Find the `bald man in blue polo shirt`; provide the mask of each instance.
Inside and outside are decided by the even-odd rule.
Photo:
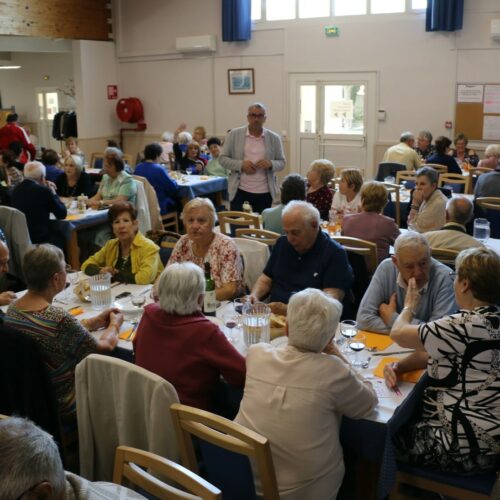
[[[260,300],[269,295],[273,311],[282,314],[286,314],[286,306],[292,294],[309,287],[322,290],[341,301],[352,286],[353,275],[345,250],[320,229],[320,214],[314,206],[304,201],[292,201],[287,204],[282,213],[283,229],[286,235],[279,238],[272,251],[271,256],[263,272],[254,285],[251,295],[254,300]]]

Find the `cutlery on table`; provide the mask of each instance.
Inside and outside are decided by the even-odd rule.
[[[413,350],[403,350],[403,351],[383,352],[377,352],[372,354],[372,356],[390,356],[400,354],[410,354],[416,352]]]

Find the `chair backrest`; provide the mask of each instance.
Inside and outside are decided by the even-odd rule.
[[[165,214],[161,215],[161,219],[164,231],[165,230],[170,230],[170,229],[176,232],[176,233],[180,233],[179,226],[179,218],[177,212],[170,212]]]
[[[77,365],[75,374],[81,475],[92,481],[99,480],[112,481],[115,449],[120,445],[131,446],[158,454],[174,461],[178,461],[178,448],[174,430],[168,410],[171,404],[179,401],[176,391],[172,385],[161,377],[131,363],[109,356],[92,354]]]
[[[270,253],[268,245],[259,241],[243,238],[233,238],[233,240],[237,246],[243,259],[244,269],[244,273],[243,277],[246,286],[250,291],[261,274],[269,258]]]
[[[406,171],[398,171],[396,174],[396,184],[400,184],[404,181],[410,181],[415,182],[416,178],[416,171],[408,171],[404,170]]]
[[[435,247],[437,248],[431,248],[431,253],[432,257],[446,265],[451,266],[454,270],[455,266],[455,260],[460,251],[444,248]]]
[[[257,229],[261,229],[261,225],[259,216],[240,211],[222,211],[217,213],[220,227],[220,232],[225,235],[232,236],[232,226],[240,226],[249,227]]]
[[[446,186],[450,188],[455,192],[470,193],[470,181],[472,177],[454,173],[443,173],[439,175],[438,183],[438,187]]]
[[[152,185],[150,183],[147,178],[140,176],[133,175],[132,177],[143,185],[149,211],[151,230],[159,230],[163,227],[159,204],[156,192]]]
[[[6,238],[10,253],[9,272],[23,281],[22,262],[24,255],[32,246],[26,220],[26,217],[24,213],[12,207],[0,206],[0,226],[3,230]]]
[[[89,168],[94,168],[101,169],[103,165],[104,155],[102,152],[95,152],[91,154],[90,165],[89,163]]]
[[[500,238],[500,197],[480,197],[475,200],[476,205],[481,209],[477,212],[483,212],[476,215],[482,217],[486,217],[490,222],[490,228],[491,232],[490,236],[493,238]]]
[[[377,252],[377,247],[375,243],[358,238],[343,236],[333,236],[332,239],[344,246],[345,250],[351,252],[364,256],[367,263],[368,273],[373,274],[378,265]]]
[[[395,179],[398,171],[406,170],[406,165],[404,164],[393,162],[382,162],[378,164],[378,169],[375,181],[384,182],[385,177],[391,176]]]
[[[148,202],[145,191],[144,185],[142,181],[138,179],[134,179],[137,187],[136,202],[137,215],[137,219],[139,223],[139,229],[142,234],[146,234],[147,231],[151,230],[151,220]]]
[[[430,167],[437,171],[441,174],[448,173],[448,168],[446,165],[436,164],[425,164],[421,166],[423,167],[426,166],[426,167]]]
[[[118,446],[116,450],[113,480],[114,484],[124,485],[124,480],[154,496],[161,499],[186,500],[186,491],[204,500],[216,500],[222,498],[220,490],[209,483],[199,476],[179,464],[155,454],[126,446]],[[163,476],[181,486],[183,490],[177,488],[160,480],[151,473]]]
[[[243,238],[264,243],[270,246],[274,246],[277,240],[281,235],[278,233],[272,231],[261,229],[244,228],[238,228],[235,232],[237,238]]]
[[[395,209],[395,219],[396,223],[400,228],[401,218],[401,203],[400,192],[401,186],[398,184],[384,182],[384,186],[385,186],[389,194],[389,201],[393,202]],[[393,192],[394,194],[394,201],[392,197]],[[384,210],[384,215],[388,215],[385,212]]]
[[[198,465],[193,445],[192,436],[196,436],[202,441],[231,452],[248,457],[253,459],[255,468],[261,482],[263,498],[269,500],[279,500],[278,489],[270,445],[268,439],[234,422],[206,411],[180,404],[173,404],[170,408],[179,443],[182,464],[194,472],[198,473]],[[209,481],[221,489],[225,498],[231,498],[226,492],[224,486],[211,479],[210,474],[211,465],[223,472],[218,479],[232,479],[225,469],[225,464],[220,463],[212,464],[207,460],[206,464]]]

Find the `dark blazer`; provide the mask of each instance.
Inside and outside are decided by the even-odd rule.
[[[57,219],[64,219],[67,214],[66,208],[57,195],[53,194],[49,188],[31,179],[25,179],[22,183],[15,187],[12,194],[12,202],[13,206],[25,214],[32,243],[43,243],[49,241],[49,226],[50,214],[53,213]]]
[[[89,197],[94,196],[94,189],[92,185],[92,181],[90,177],[86,172],[82,171],[76,185],[72,188],[68,187],[67,177],[65,173],[59,176],[55,182],[57,188],[57,192],[59,196],[66,197],[71,197],[75,198],[83,194]]]

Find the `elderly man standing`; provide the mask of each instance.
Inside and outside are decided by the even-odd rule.
[[[457,308],[454,298],[453,281],[450,275],[450,268],[431,258],[430,246],[424,236],[418,233],[408,232],[398,237],[395,243],[395,255],[383,261],[378,267],[360,304],[357,316],[358,325],[361,329],[374,332],[389,333],[394,322],[403,308],[405,295],[409,279],[414,278],[421,297],[417,308],[413,312],[413,324],[432,321],[454,312]]]
[[[320,216],[318,210],[309,203],[302,201],[290,201],[283,210],[282,215],[283,228],[286,235],[279,238],[272,251],[271,256],[263,272],[254,285],[251,296],[256,300],[260,300],[269,295],[271,302],[279,302],[272,309],[282,314],[286,311],[286,306],[292,294],[309,287],[322,290],[338,300],[342,300],[351,287],[353,279],[352,269],[349,264],[345,250],[320,229]]]
[[[431,231],[423,233],[432,248],[444,248],[459,251],[475,247],[483,247],[484,245],[466,232],[466,224],[472,219],[473,213],[473,205],[470,200],[462,196],[448,199],[446,210],[446,224],[439,230]]]
[[[399,144],[390,147],[386,150],[382,162],[391,162],[400,163],[406,165],[407,170],[416,170],[421,166],[420,158],[417,153],[413,148],[415,141],[414,136],[412,132],[405,132],[401,134]]]
[[[25,214],[31,241],[34,243],[51,243],[63,249],[65,241],[64,237],[58,226],[49,219],[51,213],[58,219],[64,219],[67,214],[67,209],[56,193],[56,189],[54,184],[45,180],[45,167],[41,162],[35,161],[26,164],[24,170],[24,181],[13,190],[12,196],[13,206]]]
[[[245,201],[249,202],[255,211],[260,213],[265,209],[271,207],[273,200],[277,197],[278,189],[275,173],[282,170],[286,162],[283,151],[283,146],[279,135],[263,127],[267,117],[265,105],[258,103],[253,103],[248,109],[247,119],[249,125],[231,130],[224,143],[224,150],[219,158],[219,162],[222,166],[230,171],[228,182],[229,195],[231,203],[231,210],[242,210],[242,206]]]

